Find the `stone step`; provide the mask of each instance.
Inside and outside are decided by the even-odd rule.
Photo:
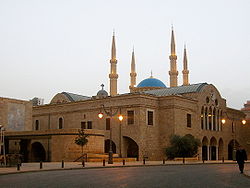
[[[90,158],[104,158],[108,157],[108,154],[104,153],[100,154],[96,153],[87,153],[87,157]],[[119,157],[119,155],[115,153],[114,152],[113,157]]]
[[[134,158],[113,158],[113,162],[122,162],[124,160],[127,162],[134,162],[138,159]],[[86,161],[91,162],[101,162],[105,159],[106,162],[108,162],[108,157],[106,158],[88,158],[88,160]]]
[[[103,160],[108,161],[109,155],[106,153],[87,153],[87,160],[89,162],[102,162]],[[113,161],[116,162],[122,162],[124,160],[127,162],[132,162],[137,160],[137,158],[123,158],[119,157],[119,154],[115,153],[113,155]],[[75,162],[77,161],[81,161],[83,159],[79,157]],[[85,159],[86,161],[86,158],[84,158]]]

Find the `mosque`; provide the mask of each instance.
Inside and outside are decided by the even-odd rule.
[[[89,159],[107,154],[111,147],[115,157],[134,158],[141,160],[146,157],[150,160],[161,160],[166,158],[165,149],[170,145],[170,136],[175,134],[183,136],[189,134],[200,140],[201,144],[197,156],[199,160],[212,160],[233,159],[235,149],[239,143],[248,149],[249,147],[245,137],[240,135],[244,132],[242,122],[246,115],[241,111],[227,107],[226,101],[214,85],[206,83],[189,84],[189,73],[186,47],[184,48],[183,65],[182,75],[183,79],[182,85],[178,85],[177,57],[175,47],[175,42],[174,31],[172,28],[171,35],[170,54],[169,58],[170,62],[170,68],[169,72],[170,86],[168,87],[160,80],[151,76],[143,80],[136,86],[136,66],[134,50],[132,54],[129,93],[118,94],[118,76],[117,69],[118,63],[116,53],[115,35],[113,35],[112,42],[109,80],[110,78],[110,88],[109,93],[102,88],[96,95],[91,97],[65,92],[58,93],[54,96],[49,104],[31,107],[31,118],[27,122],[26,128],[21,131],[13,131],[6,132],[6,140],[9,152],[18,152],[24,155],[24,161],[59,161],[63,160],[68,161],[74,161],[80,155],[81,149],[74,142],[78,129],[84,129],[85,133],[89,135],[89,141],[84,150]],[[117,119],[121,114],[123,118]],[[98,114],[102,114],[100,119]],[[226,119],[223,123],[221,119]]]

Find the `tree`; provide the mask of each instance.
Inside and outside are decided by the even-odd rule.
[[[82,152],[82,158],[83,156],[83,146],[87,144],[88,143],[88,139],[86,138],[90,135],[86,135],[83,129],[79,130],[78,131],[78,135],[75,139],[75,143],[80,146],[81,146]]]
[[[166,154],[168,158],[172,159],[176,157],[193,157],[198,152],[198,148],[200,145],[200,140],[195,138],[192,135],[188,134],[189,135],[182,136],[182,137],[178,135],[174,135],[170,137],[170,142],[171,146],[167,148],[166,149]]]

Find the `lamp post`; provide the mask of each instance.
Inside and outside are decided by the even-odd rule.
[[[118,118],[120,122],[119,131],[119,156],[122,157],[121,150],[121,123],[123,119],[123,115],[122,117],[121,112],[120,110],[120,116],[119,114]]]
[[[233,129],[232,129],[234,134],[232,135],[234,136],[233,141],[233,155],[232,157],[235,162],[236,158],[236,122],[234,121],[238,121],[241,120],[241,122],[244,126],[246,124],[246,120],[242,119],[244,120],[235,118],[230,118],[227,113],[225,113],[228,119],[232,121],[232,123]],[[224,117],[221,121],[223,125],[224,124],[226,123],[226,119]]]
[[[113,164],[113,157],[112,142],[112,129],[111,125],[112,119],[118,112],[118,107],[114,112],[112,108],[112,107],[107,108],[102,105],[101,106],[105,114],[110,117],[110,137],[109,152],[108,164]],[[121,126],[121,121],[123,120],[123,116],[120,114],[118,117],[118,118],[120,122],[120,128]],[[102,119],[104,115],[103,114],[101,111],[98,115],[99,118]],[[120,148],[121,148],[121,143],[120,144]],[[120,149],[120,154],[121,154],[121,150]],[[121,140],[119,141],[121,142]],[[120,111],[121,113],[121,110]]]
[[[2,154],[2,150],[3,150],[4,162],[5,167],[6,165],[6,160],[5,145],[4,132],[5,130],[3,125],[0,125],[0,142],[1,140],[0,147],[0,154]]]

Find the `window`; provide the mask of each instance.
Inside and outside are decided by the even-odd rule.
[[[148,111],[147,114],[148,120],[147,118],[148,122],[148,125],[153,125],[153,111]]]
[[[210,106],[209,111],[208,117],[209,121],[209,130],[212,130],[212,108]]]
[[[110,130],[110,118],[106,118],[106,130]]]
[[[36,120],[35,123],[35,130],[39,130],[39,120]]]
[[[87,123],[87,127],[88,129],[92,129],[92,121],[88,121]]]
[[[208,110],[206,106],[205,108],[205,128],[207,131],[208,127]]]
[[[191,129],[191,114],[187,114],[187,127],[190,127]]]
[[[86,122],[81,122],[81,129],[86,129]]]
[[[214,107],[213,114],[213,129],[215,132],[217,128],[216,115],[216,109]]]
[[[63,128],[63,118],[59,118],[59,127],[58,125],[59,129],[61,129]]]
[[[204,129],[204,107],[202,107],[201,114],[201,129]]]
[[[209,103],[209,97],[206,97],[206,103]]]
[[[130,110],[132,111],[127,111],[127,121],[128,125],[134,124],[134,111]]]

